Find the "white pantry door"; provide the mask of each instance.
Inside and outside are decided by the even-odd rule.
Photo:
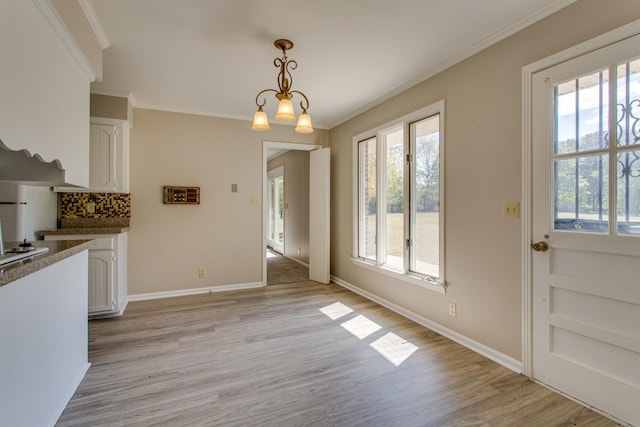
[[[635,36],[534,74],[532,84],[532,235],[535,243],[542,242],[532,250],[533,378],[632,425],[640,425],[640,59],[640,36]]]
[[[310,195],[309,240],[310,244],[309,251],[309,279],[318,282],[326,284],[330,282],[330,249],[329,245],[330,239],[330,148],[322,148],[310,152]]]

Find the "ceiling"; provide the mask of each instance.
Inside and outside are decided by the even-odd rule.
[[[288,38],[296,44],[288,53],[288,57],[297,61],[299,67],[293,71],[293,89],[303,91],[311,101],[309,111],[315,128],[330,128],[511,34],[575,1],[571,0],[208,0],[90,0],[110,45],[104,52],[103,80],[92,85],[93,89],[133,93],[136,107],[191,113],[219,117],[251,120],[256,109],[255,98],[260,89],[277,88],[274,59],[282,54],[272,43],[279,38]],[[269,95],[265,109],[272,123],[277,101]]]

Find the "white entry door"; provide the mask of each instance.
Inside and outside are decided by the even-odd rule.
[[[640,58],[640,36],[636,36],[536,73],[532,82],[532,183],[532,235],[538,245],[532,250],[532,326],[532,374],[535,379],[628,423],[640,426]]]
[[[323,148],[310,152],[310,195],[309,240],[310,244],[309,251],[309,279],[321,283],[330,283],[330,249],[329,245],[330,237],[330,148]]]

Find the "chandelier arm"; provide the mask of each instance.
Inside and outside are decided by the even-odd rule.
[[[300,101],[300,106],[305,112],[309,107],[309,101],[306,95],[299,91],[295,90],[290,92],[292,94],[296,93],[300,95],[303,99],[306,104],[303,104],[303,101]]]
[[[267,89],[260,91],[256,96],[256,104],[259,108],[263,107],[266,103],[266,98],[264,98],[262,99],[262,103],[259,102],[259,98],[263,93],[270,92],[274,92],[278,93],[278,91],[274,89]]]
[[[288,81],[286,85],[286,91],[284,91],[288,94],[292,93],[290,90],[293,85],[293,77],[291,73],[291,71],[296,69],[297,67],[297,63],[294,59],[289,61],[285,62],[283,69],[283,70],[288,78]]]
[[[283,58],[275,58],[273,62],[275,67],[279,69],[279,74],[278,72],[277,80],[279,91],[281,94],[283,91],[283,81],[284,71],[286,64],[286,56],[283,56]]]

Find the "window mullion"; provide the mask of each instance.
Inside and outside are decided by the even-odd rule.
[[[377,202],[376,225],[377,229],[376,234],[376,256],[378,265],[384,265],[386,262],[386,221],[383,220],[386,215],[387,209],[386,191],[387,185],[387,173],[386,169],[387,159],[387,155],[385,147],[385,139],[379,131],[376,138],[377,154]]]
[[[404,194],[407,195],[404,199],[403,209],[404,221],[404,239],[405,243],[404,248],[403,267],[405,273],[409,272],[415,256],[413,249],[413,245],[415,241],[414,223],[415,217],[412,207],[415,199],[415,172],[413,168],[413,162],[415,158],[414,144],[411,143],[412,138],[409,123],[405,121],[403,134],[404,160]]]
[[[609,145],[608,149],[609,153],[609,181],[608,185],[609,189],[608,213],[609,221],[609,235],[615,235],[617,228],[617,198],[618,194],[617,183],[617,152],[618,138],[617,115],[617,104],[618,104],[616,87],[618,78],[617,73],[617,68],[614,64],[609,67],[609,116],[608,120],[609,124]]]

